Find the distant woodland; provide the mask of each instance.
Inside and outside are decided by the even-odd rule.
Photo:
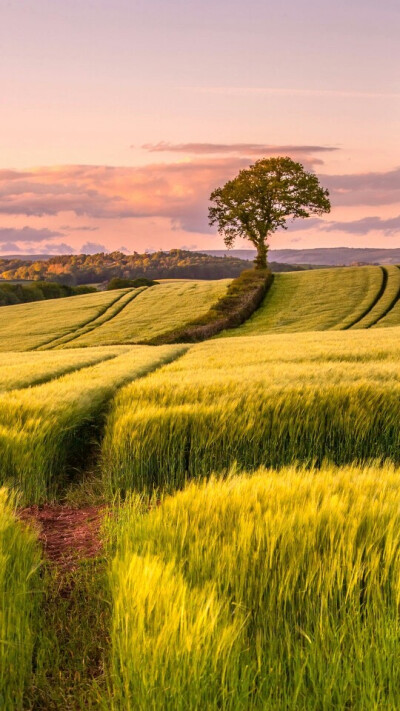
[[[43,261],[29,261],[16,258],[0,258],[0,278],[4,280],[18,280],[49,281],[70,285],[92,284],[106,282],[113,278],[132,279],[143,277],[151,279],[175,278],[214,279],[235,277],[250,266],[248,261],[229,256],[219,257],[211,255],[176,249],[165,252],[161,251],[141,254],[135,253],[128,255],[118,251],[109,253],[70,255],[55,256]],[[294,266],[271,264],[272,271],[290,271],[300,269]]]

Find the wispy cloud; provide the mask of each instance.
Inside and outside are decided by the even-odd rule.
[[[63,225],[59,228],[64,231],[73,232],[97,231],[99,228],[98,226],[84,225],[70,226],[72,225]]]
[[[0,243],[17,242],[35,242],[39,243],[45,240],[51,240],[62,235],[62,232],[50,230],[46,228],[38,229],[26,226],[22,228],[18,228],[0,227]]]
[[[215,232],[208,226],[207,209],[210,192],[237,174],[239,170],[248,166],[252,159],[245,151],[260,144],[159,144],[155,152],[167,150],[164,146],[177,146],[179,154],[189,145],[199,152],[182,161],[152,163],[142,166],[73,165],[53,168],[44,167],[19,173],[18,177],[0,174],[0,214],[48,219],[58,218],[64,227],[54,232],[29,228],[4,228],[0,241],[12,243],[50,241],[64,232],[93,231],[99,226],[72,221],[71,215],[99,220],[114,220],[160,218],[168,220],[173,230],[207,234]],[[400,204],[400,168],[384,172],[371,172],[342,175],[320,175],[321,184],[330,189],[333,209],[339,206],[351,206]],[[375,222],[375,228],[370,227],[372,219],[381,220],[378,215],[351,228],[348,223],[331,222],[315,220],[297,221],[290,226],[291,230],[313,229],[330,231],[339,230],[355,234],[366,234],[374,228],[383,232],[398,229],[396,222]],[[304,155],[311,161],[317,159],[311,151],[330,150],[330,146],[297,146],[297,150],[309,150]],[[217,146],[217,155],[207,154]],[[235,145],[237,152],[228,152]]]
[[[95,254],[108,251],[106,247],[102,244],[89,241],[82,245],[82,246],[80,250],[81,253],[88,254]]]
[[[322,175],[321,180],[329,188],[331,195],[333,204],[338,206],[375,205],[383,205],[400,203],[400,168],[383,172],[371,172],[336,175]]]
[[[400,215],[392,218],[384,219],[377,216],[371,216],[352,221],[331,221],[319,227],[328,232],[336,231],[359,235],[364,235],[374,231],[382,232],[384,235],[389,236],[398,233],[400,234]]]
[[[311,97],[323,98],[323,97],[336,99],[341,98],[346,99],[350,98],[359,99],[400,99],[400,92],[386,92],[372,91],[321,89],[263,87],[235,87],[219,86],[217,87],[184,87],[190,91],[197,93],[235,95],[239,96],[258,95]]]
[[[156,143],[149,143],[142,145],[142,148],[150,152],[161,152],[180,153],[196,155],[233,154],[253,156],[266,155],[299,154],[303,155],[336,151],[338,147],[307,145],[278,145],[251,143],[235,143],[227,144],[205,143],[187,143],[175,144],[163,141]]]

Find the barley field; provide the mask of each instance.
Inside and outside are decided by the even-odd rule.
[[[188,486],[184,491],[169,497],[148,513],[143,513],[136,497],[129,499],[113,525],[116,550],[111,566],[112,620],[112,690],[108,700],[109,708],[144,711],[196,709],[240,711],[290,709],[301,711],[386,709],[394,711],[400,704],[399,640],[400,476],[394,466],[338,469],[327,465],[320,471],[289,468],[278,471],[258,470],[251,475],[238,473]]]
[[[400,269],[392,265],[278,274],[258,311],[244,325],[196,345],[149,346],[140,344],[202,316],[225,292],[230,281],[169,281],[146,289],[126,289],[0,309],[0,707],[9,711],[106,711],[371,711],[397,711],[400,705],[399,652],[400,468]],[[103,520],[94,556],[82,554],[68,570],[48,558],[35,515],[60,504],[81,512],[86,506]]]
[[[144,342],[164,333],[183,326],[194,318],[205,314],[214,303],[224,295],[231,280],[224,279],[215,281],[179,281],[162,283],[158,286],[146,289],[119,314],[94,330],[80,336],[69,343],[67,347],[81,347],[125,343],[133,343]]]
[[[138,346],[129,349],[124,353],[37,386],[3,393],[0,397],[0,436],[1,484],[18,486],[26,503],[37,503],[54,498],[68,475],[68,470],[74,469],[76,458],[82,458],[82,452],[89,451],[95,442],[97,429],[105,413],[109,401],[118,388],[127,382],[144,375],[160,365],[180,355],[185,349],[181,346],[165,346],[156,350],[145,346]]]
[[[102,458],[103,474],[110,491],[182,486],[188,478],[205,476],[212,471],[224,470],[236,462],[243,468],[253,469],[262,465],[279,467],[296,461],[320,465],[326,458],[338,464],[388,458],[400,463],[400,377],[398,368],[400,345],[398,329],[393,329],[255,336],[237,339],[218,339],[193,346],[183,357],[140,381],[126,386],[116,396],[106,424]]]
[[[36,385],[108,359],[123,353],[130,347],[127,346],[118,346],[114,347],[97,347],[73,351],[59,351],[55,352],[49,351],[27,353],[23,352],[0,352],[0,391],[19,389]]]
[[[50,343],[54,340],[69,333],[95,319],[103,313],[124,294],[126,290],[120,291],[110,291],[80,295],[58,299],[8,306],[0,309],[0,351],[28,351]]]
[[[349,267],[301,272],[275,274],[273,284],[262,305],[248,321],[237,329],[225,332],[223,336],[242,336],[272,333],[336,330],[400,325],[399,299],[400,295],[400,268],[393,266],[382,267],[374,266]]]
[[[1,488],[0,493],[0,708],[5,711],[18,711],[23,708],[24,693],[31,680],[35,640],[39,632],[40,604],[43,591],[40,576],[41,554],[35,533],[18,521],[15,514],[18,501],[14,495]]]

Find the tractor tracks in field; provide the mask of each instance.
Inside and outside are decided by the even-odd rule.
[[[376,306],[383,296],[385,292],[387,286],[388,280],[388,272],[384,267],[380,267],[382,274],[382,280],[381,285],[378,291],[373,300],[363,312],[355,319],[349,324],[345,326],[342,330],[348,330],[352,328],[365,318],[372,310]]]
[[[374,326],[378,323],[390,313],[400,299],[400,285],[397,291],[397,292],[388,306],[375,321],[368,326],[368,328]],[[396,269],[397,268],[400,272],[400,266],[397,265]]]
[[[45,504],[26,507],[19,511],[20,519],[35,526],[38,531],[38,539],[42,545],[45,556],[48,562],[65,571],[71,571],[84,559],[97,557],[101,553],[102,545],[100,534],[100,529],[103,517],[107,510],[105,506],[87,506],[79,508],[61,504]]]
[[[119,314],[124,309],[141,293],[148,287],[140,287],[121,294],[97,314],[68,333],[48,340],[31,350],[50,350],[62,346],[75,340],[81,336],[91,332],[103,324],[111,320]]]
[[[373,300],[366,309],[349,324],[345,326],[342,330],[348,330],[353,328],[362,322],[380,303],[385,298],[388,287],[390,276],[387,268],[381,265],[382,279],[381,285]],[[400,284],[394,296],[383,310],[377,313],[376,317],[363,327],[369,329],[377,324],[390,313],[400,299]],[[400,271],[400,265],[395,268]]]

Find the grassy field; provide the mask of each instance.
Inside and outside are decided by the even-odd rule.
[[[290,709],[298,711],[383,709],[395,711],[400,705],[400,672],[398,667],[400,526],[400,472],[392,468],[324,468],[323,472],[286,469],[279,472],[260,470],[252,476],[240,475],[190,486],[183,492],[168,498],[150,513],[140,513],[136,498],[126,505],[116,526],[117,550],[112,565],[111,587],[113,599],[112,643],[113,686],[108,708],[141,711],[197,709],[240,711]]]
[[[140,293],[146,289],[144,287],[124,291],[118,290],[119,296],[107,309],[96,318],[91,320],[78,328],[71,331],[65,335],[54,339],[40,348],[43,350],[50,348],[69,347],[69,344],[82,336],[89,334],[104,324],[116,318],[119,313],[129,305],[133,299],[137,298]],[[100,338],[95,345],[103,345]]]
[[[39,613],[42,590],[39,567],[41,562],[41,554],[35,533],[21,524],[15,517],[16,499],[1,487],[0,492],[0,706],[3,711],[20,711],[23,707],[23,700],[26,689],[30,682],[33,665],[33,654],[35,642],[39,629]]]
[[[276,274],[272,286],[259,310],[240,328],[227,332],[223,336],[235,336],[258,335],[266,333],[298,332],[369,327],[377,322],[394,303],[399,294],[399,270],[395,267],[351,267],[290,273]],[[393,318],[389,325],[400,325],[400,319]]]
[[[118,315],[89,333],[83,335],[71,342],[67,347],[77,347],[123,343],[136,343],[148,340],[172,329],[182,327],[196,316],[204,315],[216,301],[225,294],[230,279],[212,281],[182,281],[162,283],[158,286],[145,290]]]
[[[38,353],[34,352],[0,352],[0,391],[5,391],[33,386],[63,375],[114,357],[127,351],[130,346],[117,346],[105,348],[91,348],[73,351],[59,351],[55,352],[47,351]]]
[[[150,288],[116,290],[6,307],[0,310],[0,351],[23,351],[122,344],[133,344],[148,340],[173,328],[183,326],[195,317],[204,314],[224,294],[231,279],[211,281],[173,281]]]
[[[67,475],[72,476],[74,470],[90,452],[109,401],[118,388],[127,382],[144,375],[160,365],[180,355],[185,349],[179,346],[167,346],[156,350],[145,346],[138,346],[130,349],[121,355],[35,387],[3,393],[0,397],[0,439],[1,483],[16,485],[21,489],[25,502],[34,503],[53,498],[65,481]]]
[[[169,281],[147,289],[113,291],[0,309],[0,484],[9,488],[0,490],[0,708],[19,711],[214,711],[397,711],[400,705],[399,639],[400,475],[400,269],[390,266],[334,269],[276,275],[265,302],[248,322],[220,337],[191,346],[130,345],[171,331],[204,314],[226,291],[229,281]],[[65,569],[58,563],[43,565],[35,531],[14,517],[17,499],[20,505],[60,502],[104,512],[104,550]]]
[[[123,290],[81,295],[70,297],[4,307],[0,309],[0,351],[25,351],[33,349],[71,332],[99,316],[127,291]]]
[[[379,326],[392,312],[395,305],[398,301],[400,294],[400,270],[397,266],[389,266],[382,268],[384,277],[383,288],[380,296],[374,306],[370,309],[366,315],[354,324],[353,328],[369,328]],[[399,319],[391,325],[400,325]]]
[[[400,389],[398,365],[400,343],[398,329],[320,333],[286,334],[211,341],[192,347],[184,357],[144,379],[123,388],[115,399],[108,421],[103,444],[103,472],[111,489],[150,488],[161,486],[171,488],[182,485],[187,477],[197,477],[229,467],[235,460],[243,467],[252,469],[261,465],[280,466],[296,461],[321,463],[326,457],[339,464],[377,458],[400,460]]]

